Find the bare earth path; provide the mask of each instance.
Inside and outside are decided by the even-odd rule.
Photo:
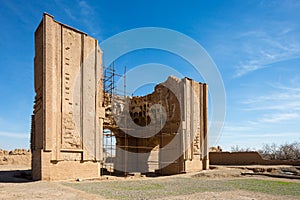
[[[294,195],[285,195],[271,194],[242,189],[232,189],[232,186],[228,187],[223,183],[242,183],[246,180],[246,185],[248,181],[267,180],[276,180],[278,183],[278,179],[262,177],[236,177],[240,174],[240,170],[232,169],[211,170],[195,178],[192,174],[188,174],[165,177],[149,178],[144,177],[138,178],[129,178],[107,177],[108,180],[100,180],[76,182],[74,181],[52,182],[41,181],[33,182],[28,182],[28,180],[14,177],[15,174],[20,174],[20,170],[25,170],[29,167],[5,166],[0,166],[0,199],[64,199],[128,199],[218,199],[234,199],[249,200],[260,199],[264,200],[275,199],[300,199],[300,196]],[[279,179],[283,184],[288,183],[294,184],[295,190],[300,190],[300,180]],[[201,185],[197,188],[193,188],[197,184]],[[221,184],[217,185],[219,181]]]
[[[32,182],[30,183],[0,183],[0,199],[9,199],[13,200],[18,199],[24,199],[28,200],[33,199],[105,199],[98,196],[79,191],[62,185],[58,183],[42,182]]]

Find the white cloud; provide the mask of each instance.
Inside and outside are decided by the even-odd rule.
[[[24,24],[30,27],[32,24],[32,18],[31,18],[34,12],[34,11],[30,6],[26,5],[27,6],[26,8],[28,12],[25,14],[22,10],[20,6],[12,1],[2,1],[2,6],[6,6],[5,10],[6,9],[9,9],[11,13],[13,13],[14,16],[16,16],[16,18]]]
[[[268,123],[275,123],[279,122],[284,121],[295,119],[300,119],[300,114],[296,113],[276,113],[274,114],[264,115],[263,118],[259,119],[259,122]]]
[[[246,125],[239,125],[235,124],[237,125],[225,125],[223,129],[223,132],[245,132],[253,130],[254,129],[250,126]]]
[[[87,1],[81,0],[79,0],[78,3],[80,10],[79,16],[79,20],[85,25],[92,36],[97,37],[101,37],[100,34],[100,30],[99,21],[96,21],[95,14],[96,14],[95,11],[92,6],[89,5]],[[101,39],[103,38],[99,38],[97,39]]]
[[[268,111],[266,110],[275,111],[285,111],[287,110],[292,111],[290,110],[297,112],[295,111],[300,111],[300,102],[294,101],[290,102],[280,103],[281,102],[275,103],[273,102],[271,105],[270,103],[267,105],[253,105],[249,107],[245,108],[244,109],[244,110],[249,111]],[[265,104],[267,104],[266,102]]]
[[[87,27],[83,31],[87,33],[87,34],[97,38],[98,40],[102,40],[101,31],[103,28],[101,29],[99,25],[100,24],[99,19],[96,18],[96,11],[88,2],[88,1],[83,0],[79,0],[75,1],[73,5],[70,8],[70,5],[58,0],[55,0],[56,4],[63,10],[68,17],[77,23],[83,25],[81,26]]]
[[[241,41],[239,48],[240,48],[240,52],[245,54],[248,59],[240,62],[237,66],[234,76],[235,78],[240,77],[249,73],[269,66],[275,63],[300,57],[300,41],[297,32],[293,31],[293,28],[289,27],[293,25],[277,22],[275,29],[270,22],[270,30],[256,30],[239,33],[236,38]]]
[[[91,6],[89,6],[87,2],[82,0],[78,1],[78,2],[80,9],[80,11],[82,15],[86,16],[94,14],[94,12]]]
[[[63,9],[67,15],[67,16],[73,20],[76,20],[76,18],[70,10],[71,9],[65,8],[63,8]]]
[[[269,85],[273,87],[275,89],[279,89],[287,91],[291,91],[300,92],[300,87],[299,85],[300,79],[299,77],[295,77],[290,79],[290,83],[294,85],[295,86],[289,86],[285,85],[287,84],[283,85],[279,83],[274,83],[276,84],[269,83]]]
[[[250,65],[252,64],[249,63],[245,64],[241,64],[241,66],[237,69],[235,74],[234,77],[239,77],[244,75],[248,73],[259,69],[264,68],[264,66],[260,66],[255,64]]]
[[[278,83],[274,84],[270,84],[272,91],[268,94],[263,95],[252,98],[240,103],[244,106],[243,110],[248,111],[253,111],[261,115],[249,123],[255,125],[269,123],[279,123],[290,120],[300,119],[300,93],[299,82],[296,81],[296,79],[290,81],[294,84],[288,83],[284,83],[287,85],[283,85]]]
[[[298,113],[300,110],[300,87],[293,86],[283,85],[277,83],[275,84],[269,84],[275,91],[271,92],[271,93],[246,100],[240,103],[246,107],[242,108],[247,111],[277,111],[281,113],[284,112],[288,111],[292,113]],[[294,83],[294,85],[299,85],[299,83]]]
[[[30,134],[21,133],[5,132],[0,132],[0,136],[5,137],[11,138],[28,139],[30,138]]]
[[[290,137],[295,138],[299,137],[300,133],[300,132],[281,132],[275,133],[277,132],[272,132],[262,133],[258,131],[259,132],[245,134],[244,132],[236,132],[232,134],[226,133],[221,136],[224,138],[238,138],[246,140],[248,138],[265,138],[280,137]]]

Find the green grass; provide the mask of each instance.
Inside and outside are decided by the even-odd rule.
[[[236,179],[238,180],[233,180],[226,182],[230,185],[237,189],[245,190],[264,193],[276,195],[283,195],[300,196],[300,182],[289,182],[264,180],[250,179]]]
[[[68,183],[63,184],[67,186],[90,193],[97,194],[107,198],[120,199],[156,199],[169,196],[185,195],[206,192],[215,192],[239,190],[244,190],[265,193],[275,195],[281,195],[300,196],[300,182],[291,182],[275,181],[251,179],[220,180],[212,179],[188,178],[179,178],[171,177],[164,179],[131,180],[129,181],[106,181],[90,182]]]

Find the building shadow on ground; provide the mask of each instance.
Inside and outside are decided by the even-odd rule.
[[[32,182],[32,171],[30,170],[3,170],[5,171],[0,171],[0,183],[21,183]]]

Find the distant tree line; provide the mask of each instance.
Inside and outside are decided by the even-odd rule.
[[[295,142],[291,143],[287,143],[279,145],[275,144],[276,143],[268,144],[263,144],[263,145],[262,149],[259,149],[258,151],[264,159],[273,160],[296,160],[300,159],[300,142]],[[252,148],[247,147],[245,148],[240,148],[237,144],[236,146],[231,147],[231,152],[246,152],[255,151],[250,149]]]
[[[237,145],[231,147],[231,152],[251,152],[256,150],[251,150],[251,148],[249,147],[242,148]]]

